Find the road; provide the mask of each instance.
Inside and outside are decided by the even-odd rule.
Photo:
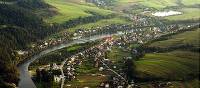
[[[61,64],[61,66],[60,66],[62,78],[61,83],[61,88],[65,87],[64,86],[65,76],[63,70],[64,65],[65,65],[68,60],[68,59],[67,57]],[[97,46],[98,46],[105,43],[105,42],[98,45],[92,47],[83,51],[76,54],[68,58],[70,58],[71,58],[78,55],[82,53],[86,53],[85,52],[94,48]],[[106,35],[105,37],[107,37]],[[85,40],[84,39],[84,41],[85,41]]]
[[[90,41],[94,41],[98,39],[102,39],[102,38],[110,36],[109,34],[104,34],[106,35],[98,35],[91,37],[91,39],[86,38],[75,40],[71,42],[66,44],[62,44],[51,48],[47,49],[36,55],[32,57],[28,60],[23,63],[19,66],[18,67],[20,73],[20,77],[19,88],[36,88],[36,87],[33,81],[32,80],[28,70],[28,68],[30,64],[31,63],[42,56],[50,52],[66,47],[76,44],[85,43]]]
[[[61,49],[65,47],[66,47],[77,44],[84,43],[91,41],[93,41],[107,37],[110,37],[112,35],[120,35],[122,34],[114,33],[112,34],[107,34],[95,35],[88,38],[85,38],[74,40],[72,42],[64,44],[61,44],[57,46],[47,49],[36,55],[35,55],[28,60],[24,62],[19,66],[18,67],[20,74],[20,81],[18,85],[19,85],[19,88],[36,88],[36,87],[33,81],[32,80],[28,70],[28,68],[30,64],[31,63],[37,59],[41,57],[46,54],[56,50]],[[62,83],[61,88],[62,88],[62,87],[64,84],[64,80],[62,80]],[[64,66],[64,64],[66,61],[66,60],[62,62],[63,64]],[[64,78],[64,75],[63,76]]]
[[[89,42],[90,41],[94,41],[98,39],[102,39],[102,38],[111,36],[112,35],[120,35],[122,34],[114,33],[112,34],[107,34],[95,35],[88,38],[85,38],[74,40],[72,42],[64,44],[61,44],[57,46],[47,49],[36,55],[35,55],[29,59],[18,66],[18,67],[20,74],[20,81],[18,85],[19,85],[19,88],[36,88],[36,87],[29,74],[28,68],[30,64],[31,63],[42,56],[50,52],[66,47],[76,44]],[[131,30],[126,31],[129,33],[133,31]]]
[[[68,58],[67,58],[62,62],[60,67],[62,76],[61,84],[61,88],[63,88],[64,87],[65,77],[63,70],[64,65],[65,65],[69,58],[72,58],[82,53],[84,54],[86,51],[94,49],[94,48],[105,44],[108,42],[103,42],[103,43],[96,45],[90,48],[76,54]],[[127,82],[127,80],[122,76],[112,69],[105,63],[101,60],[100,61],[107,69],[115,74],[119,77],[125,81],[123,82]]]

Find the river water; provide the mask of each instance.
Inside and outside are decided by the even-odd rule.
[[[45,50],[36,55],[35,55],[28,60],[24,62],[24,63],[19,66],[18,67],[20,73],[20,77],[19,88],[37,88],[32,80],[28,70],[28,68],[30,64],[31,63],[42,56],[50,52],[66,47],[76,44],[85,43],[90,41],[94,41],[100,39],[111,36],[112,35],[120,35],[116,33],[114,34],[108,34],[96,35],[91,37],[85,38],[74,40],[71,42],[65,44],[61,44],[59,45]]]

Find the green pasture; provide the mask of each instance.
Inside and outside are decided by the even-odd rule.
[[[185,44],[184,45],[186,44],[193,45],[197,47],[199,47],[200,39],[199,41],[200,34],[199,36],[200,32],[200,29],[197,29],[193,31],[186,31],[186,32],[171,36],[168,40],[158,41],[151,44],[149,46],[165,48],[173,46],[181,45]]]
[[[136,69],[139,73],[139,75],[138,76],[142,78],[161,78],[173,80],[182,80],[188,76],[192,74],[197,74],[199,71],[199,56],[198,58],[199,53],[195,53],[187,51],[172,51],[174,52],[163,53],[151,54],[147,54],[142,58],[138,61],[136,61],[136,65],[137,69]],[[180,52],[182,53],[180,56],[175,53],[177,53],[181,54],[180,53]],[[192,53],[195,56],[191,56]],[[186,57],[183,57],[184,56]]]
[[[46,0],[44,1],[56,8],[56,11],[58,11],[58,14],[57,15],[52,17],[48,19],[47,18],[47,22],[53,23],[53,22],[57,23],[61,23],[71,19],[74,19],[80,17],[85,17],[93,15],[87,12],[89,11],[94,12],[95,12],[101,15],[107,15],[114,12],[111,12],[113,11],[101,9],[95,6],[91,6],[86,4],[79,4],[70,2],[63,0]]]

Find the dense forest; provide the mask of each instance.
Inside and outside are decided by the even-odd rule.
[[[0,17],[0,40],[1,38],[0,45],[0,51],[1,53],[0,58],[0,62],[2,65],[0,69],[1,70],[0,75],[0,87],[15,86],[10,84],[13,84],[11,83],[18,84],[19,80],[18,78],[19,74],[16,68],[17,65],[21,59],[18,55],[16,51],[19,50],[24,49],[24,50],[28,49],[30,43],[34,42],[38,42],[46,37],[46,36],[59,31],[61,29],[73,27],[77,25],[88,23],[95,22],[101,19],[105,19],[113,17],[115,15],[111,14],[106,16],[102,16],[96,13],[92,12],[87,12],[92,14],[92,16],[89,16],[85,18],[78,18],[67,21],[66,22],[62,24],[58,24],[54,23],[53,24],[49,24],[44,21],[44,15],[49,16],[50,16],[57,13],[56,12],[50,11],[49,8],[53,8],[51,6],[47,4],[42,0],[9,0],[13,3],[7,3],[9,1],[6,1],[6,3],[2,3],[0,5],[0,12],[1,10]],[[35,12],[46,9],[44,10],[47,11],[42,13],[44,14],[37,13]],[[0,2],[4,2],[3,0]],[[4,74],[7,73],[9,74]]]
[[[137,66],[135,67],[139,61],[147,55],[151,54],[171,52],[175,50],[191,52],[192,53],[199,53],[200,48],[195,45],[188,43],[178,45],[174,44],[173,46],[165,47],[150,46],[152,43],[165,40],[172,39],[172,35],[176,35],[188,31],[193,31],[199,27],[199,14],[197,14],[199,11],[199,3],[192,0],[173,0],[163,0],[159,1],[153,0],[93,0],[0,0],[0,71],[0,88],[17,88],[19,80],[19,74],[17,67],[30,56],[34,55],[45,49],[55,46],[59,44],[65,43],[69,42],[74,39],[80,37],[82,38],[100,34],[111,34],[124,32],[123,36],[127,34],[126,32],[133,31],[137,32],[138,31],[143,32],[142,28],[143,29],[149,28],[150,30],[155,32],[155,37],[157,34],[159,38],[140,45],[136,47],[128,49],[128,51],[132,52],[130,56],[134,59],[134,61],[126,60],[123,68],[128,68],[123,70],[128,80],[134,79],[143,80],[143,76],[140,78],[138,78],[131,73],[137,74],[135,70]],[[99,43],[100,42],[80,44],[78,44],[61,49],[57,51],[52,52],[40,58],[44,59],[39,59],[32,63],[31,67],[34,68],[34,66],[45,65],[51,63],[56,63],[60,64],[63,60],[70,56],[89,48],[90,47]],[[181,13],[181,14],[170,15],[165,17],[161,17],[153,15],[159,11],[167,12],[172,10],[177,11]],[[143,33],[136,33],[134,38],[138,41],[143,39]],[[20,55],[18,51],[26,51],[29,53],[26,56]],[[189,74],[190,79],[198,77],[199,73],[196,76],[196,72],[195,74]],[[168,35],[164,35],[160,36],[160,34],[166,32],[164,31],[172,33]],[[154,37],[150,31],[146,36]],[[44,70],[43,74],[38,74],[45,77],[46,72]],[[198,26],[193,27],[193,23],[198,23]],[[148,80],[154,80],[151,75]],[[118,41],[126,42],[123,39]],[[186,30],[181,30],[186,26]],[[111,56],[112,53],[107,53]],[[124,36],[128,39],[130,37]],[[151,38],[144,38],[145,40]],[[127,43],[125,49],[126,49],[128,45]],[[123,54],[121,51],[119,55]],[[144,67],[144,64],[140,65]],[[145,76],[144,78],[145,82],[146,80]],[[180,30],[178,30],[180,25]],[[137,29],[136,31],[132,29]],[[130,69],[135,69],[131,71]]]
[[[12,5],[5,3],[0,4],[0,12],[1,10],[0,17],[0,54],[0,65],[1,63],[0,70],[1,70],[0,75],[0,87],[3,88],[12,87],[15,85],[13,84],[18,84],[19,79],[18,77],[19,75],[17,71],[16,66],[18,63],[19,59],[20,59],[15,51],[15,50],[26,49],[29,43],[38,41],[38,39],[43,39],[46,35],[56,31],[56,29],[52,28],[50,28],[50,26],[43,22],[43,19],[34,13],[33,14],[33,10],[45,8],[48,8],[48,5],[42,2],[44,1],[40,0],[19,0],[21,1],[13,0],[9,0],[12,1],[17,1],[14,3],[12,3]],[[0,1],[3,2],[5,1]]]

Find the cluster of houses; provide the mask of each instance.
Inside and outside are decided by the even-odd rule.
[[[54,76],[54,81],[57,82],[61,82],[62,79],[66,79],[69,81],[76,79],[77,74],[76,71],[76,66],[81,65],[84,61],[88,61],[86,59],[90,58],[93,60],[91,64],[93,64],[94,68],[98,68],[100,72],[101,71],[110,70],[113,72],[114,70],[112,69],[120,69],[112,63],[112,61],[106,56],[106,52],[111,51],[113,46],[117,46],[120,48],[122,48],[127,49],[126,44],[129,43],[141,43],[141,44],[152,39],[154,39],[160,36],[166,32],[168,33],[172,33],[177,31],[179,30],[176,25],[171,25],[167,27],[170,28],[166,31],[162,31],[159,27],[152,27],[140,29],[135,29],[128,32],[126,31],[122,32],[123,35],[120,35],[120,37],[116,39],[111,38],[113,37],[108,37],[104,38],[105,41],[99,45],[94,46],[69,58],[67,60],[64,64],[59,65],[55,64],[43,66],[38,69],[44,69],[48,70],[52,69],[55,70],[59,70],[63,69],[63,74],[55,75]],[[110,86],[114,86],[118,88],[122,88],[127,85],[126,81],[122,80],[122,78],[118,76],[121,75],[123,78],[125,73],[121,72],[117,74],[119,75],[112,76],[112,79],[108,81],[104,82],[102,82],[99,86],[103,88],[109,88]],[[196,25],[190,25],[188,26],[181,26],[182,29],[194,26]],[[132,86],[136,86],[133,81],[132,84],[128,85],[130,86],[129,88],[134,87]],[[103,74],[100,76],[104,76],[107,74]],[[43,43],[45,44],[43,45],[49,45],[47,44]]]
[[[57,63],[52,63],[54,64],[49,65],[51,64],[41,66],[37,68],[39,69],[36,70],[36,72],[39,71],[40,73],[44,70],[47,71],[48,75],[51,75],[52,76],[54,81],[58,83],[62,81],[60,80],[64,77],[60,74],[60,72],[61,66],[56,64]],[[59,73],[53,74],[52,70],[53,71],[58,71]],[[47,75],[47,74],[46,73],[46,75]],[[49,78],[48,77],[48,79],[49,79]]]
[[[136,29],[132,32],[126,33],[119,38],[118,39],[114,39],[111,37],[109,37],[105,38],[105,42],[104,43],[97,46],[95,46],[91,48],[72,57],[77,59],[72,59],[67,63],[68,68],[67,68],[69,72],[65,75],[70,76],[74,76],[73,78],[74,80],[75,76],[74,70],[76,70],[77,69],[73,68],[74,66],[75,65],[81,65],[81,63],[85,60],[83,59],[89,58],[93,58],[93,63],[94,68],[98,68],[100,72],[101,71],[105,71],[104,70],[112,68],[113,69],[117,68],[117,66],[113,66],[112,64],[112,61],[107,58],[106,57],[105,52],[110,51],[112,50],[112,46],[125,47],[126,47],[126,43],[143,43],[147,41],[149,41],[149,39],[154,39],[162,35],[163,33],[163,31],[158,27],[151,27],[147,29]],[[116,76],[115,75],[112,79],[112,84],[107,83],[109,82],[101,83],[100,86],[104,88],[104,87],[109,88],[109,84],[110,86],[112,85],[113,87],[113,84],[118,87],[121,88],[119,87],[123,88],[123,86],[127,83],[122,81],[120,77]],[[169,30],[173,29],[176,26],[170,26],[168,27],[172,29],[169,29]],[[103,65],[104,64],[106,64],[107,66],[111,66],[113,67],[108,68]],[[68,66],[72,61],[73,63],[73,65]],[[124,73],[120,73],[118,74],[124,75]],[[176,31],[174,30],[173,30],[171,31]],[[133,86],[138,86],[136,85],[135,85]],[[132,85],[135,83],[131,84]],[[71,77],[67,77],[69,78]],[[73,70],[70,70],[71,69]]]

